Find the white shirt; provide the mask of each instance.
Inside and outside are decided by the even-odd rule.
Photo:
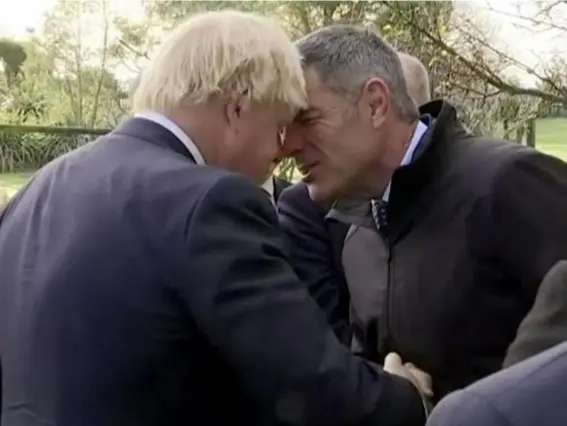
[[[145,119],[153,122],[168,130],[178,138],[186,147],[194,159],[197,165],[204,165],[206,164],[205,160],[196,144],[191,139],[178,125],[162,114],[152,111],[143,111],[135,115],[135,117]],[[271,177],[261,186],[270,196],[271,201],[275,206],[274,189],[274,184],[273,177]]]
[[[204,165],[206,164],[205,160],[196,144],[191,139],[179,126],[162,114],[152,111],[144,111],[135,115],[136,118],[142,118],[153,122],[168,130],[176,136],[186,147],[194,159],[197,165]]]
[[[274,185],[274,180],[273,176],[269,176],[271,177],[261,185],[261,188],[267,192],[270,196],[271,203],[275,205],[275,198],[274,194],[275,190]]]
[[[407,165],[411,162],[414,153],[417,147],[423,136],[428,130],[428,126],[419,120],[417,125],[412,138],[408,147],[400,163],[400,167]],[[382,196],[382,199],[387,202],[389,199],[391,188],[391,179],[387,185]]]

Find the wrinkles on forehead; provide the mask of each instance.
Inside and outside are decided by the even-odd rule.
[[[317,72],[312,67],[305,70],[306,89],[308,96],[308,107],[300,111],[296,116],[294,122],[299,123],[306,123],[321,119],[331,114],[340,107],[344,100],[338,95],[325,86]]]
[[[306,122],[320,117],[329,101],[326,97],[325,88],[320,82],[319,78],[316,72],[312,70],[306,70],[305,74],[306,84],[306,90],[308,97],[308,103],[307,107],[299,111],[294,121],[299,122]]]

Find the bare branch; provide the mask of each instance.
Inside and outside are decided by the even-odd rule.
[[[552,102],[567,103],[567,96],[563,90],[559,91],[560,95],[547,90],[536,88],[526,88],[506,80],[491,69],[483,64],[466,57],[455,48],[447,43],[443,38],[429,30],[416,21],[411,18],[408,14],[401,10],[395,9],[395,5],[389,2],[383,2],[384,6],[395,11],[398,16],[402,16],[408,25],[418,32],[436,46],[456,58],[463,64],[478,78],[486,81],[491,85],[503,92],[513,95],[525,95],[537,97]],[[532,75],[537,75],[532,72]]]
[[[136,49],[127,43],[122,39],[118,39],[118,44],[123,47],[138,58],[140,58],[149,59],[149,55],[148,52],[141,52]]]

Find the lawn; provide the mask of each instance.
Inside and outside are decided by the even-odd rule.
[[[567,118],[547,118],[536,121],[536,148],[544,152],[562,159],[567,162]],[[6,188],[11,196],[25,183],[32,173],[11,173],[9,174],[0,174],[0,188]]]
[[[565,161],[567,161],[567,118],[549,118],[536,121],[536,148],[546,153],[560,158]]]
[[[7,190],[9,196],[13,195],[20,187],[24,185],[32,174],[31,172],[29,173],[10,173],[0,174],[0,188]]]

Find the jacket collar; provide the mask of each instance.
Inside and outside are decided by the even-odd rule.
[[[394,216],[403,212],[410,205],[416,202],[423,190],[439,176],[439,171],[447,160],[446,156],[447,144],[460,135],[465,135],[466,131],[457,120],[457,114],[455,109],[450,103],[443,100],[436,100],[421,106],[420,111],[421,116],[430,116],[432,120],[414,155],[414,160],[409,164],[401,167],[394,172],[391,183],[393,189],[388,204],[388,213]],[[340,199],[335,202],[328,213],[327,218],[350,224],[374,229],[375,225],[371,215],[371,208],[369,200]]]
[[[127,136],[143,141],[150,144],[171,150],[185,157],[195,164],[196,161],[182,141],[177,138],[172,132],[161,125],[152,121],[142,118],[133,118],[125,121],[116,129],[111,134]]]

